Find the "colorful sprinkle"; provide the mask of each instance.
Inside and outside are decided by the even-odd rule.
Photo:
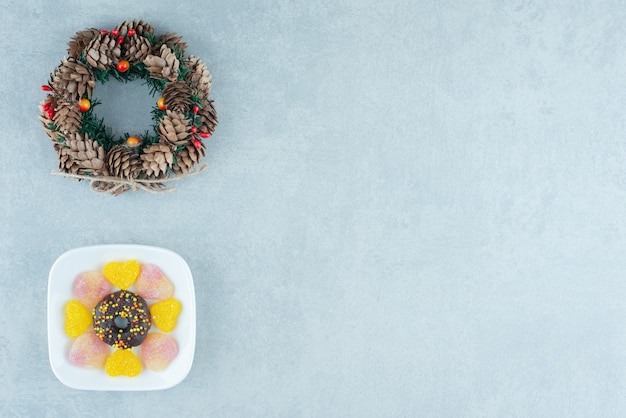
[[[95,335],[107,344],[115,348],[125,349],[136,346],[142,343],[151,326],[151,321],[149,309],[145,300],[140,296],[125,290],[121,290],[111,294],[106,297],[94,308],[93,315],[93,322]]]

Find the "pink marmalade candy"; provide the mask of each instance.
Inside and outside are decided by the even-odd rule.
[[[94,271],[86,271],[78,275],[73,282],[73,292],[76,299],[85,305],[89,309],[93,308],[98,302],[112,291],[112,286],[102,273]]]
[[[135,285],[136,293],[146,299],[159,300],[164,300],[170,298],[174,292],[174,285],[156,265],[152,264],[143,264],[141,267],[139,276],[134,284]]]
[[[142,360],[146,367],[153,371],[160,371],[166,368],[173,360],[177,356],[178,348],[175,339],[166,334],[158,333],[150,333],[143,342],[140,347]]]
[[[93,368],[103,368],[109,354],[109,347],[103,342],[92,332],[86,332],[75,339],[70,348],[69,353],[69,362],[75,366]]]

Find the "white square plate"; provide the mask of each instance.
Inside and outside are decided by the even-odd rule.
[[[48,293],[48,334],[49,356],[52,370],[58,379],[67,386],[75,389],[113,391],[160,390],[172,387],[184,380],[191,368],[194,356],[196,327],[196,312],[193,279],[189,266],[181,256],[167,249],[140,245],[121,244],[84,247],[71,250],[61,255],[52,266],[49,274]],[[177,356],[167,368],[155,373],[144,367],[139,375],[131,378],[124,376],[112,377],[106,374],[104,369],[91,369],[74,366],[68,362],[68,352],[72,341],[64,332],[64,308],[66,303],[73,298],[72,289],[73,281],[79,273],[91,270],[102,271],[105,264],[111,261],[123,261],[135,259],[141,264],[152,263],[159,267],[175,286],[174,298],[182,302],[182,310],[178,318],[176,327],[170,334],[177,342],[179,351]],[[151,332],[155,331],[154,325]]]

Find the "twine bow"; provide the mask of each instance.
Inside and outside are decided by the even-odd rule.
[[[206,169],[208,165],[204,165],[197,169],[174,177],[159,179],[125,179],[117,177],[105,176],[93,176],[53,171],[50,174],[59,175],[69,178],[89,181],[91,190],[98,193],[106,193],[114,195],[118,195],[128,190],[136,191],[141,190],[152,193],[159,194],[172,191],[176,188],[173,186],[166,187],[165,183],[179,180],[200,173]]]

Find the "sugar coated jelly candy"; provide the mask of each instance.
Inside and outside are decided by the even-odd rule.
[[[124,262],[110,262],[106,264],[103,269],[104,275],[109,282],[116,287],[126,290],[135,282],[139,274],[140,266],[137,260],[131,260]]]
[[[159,333],[150,333],[140,347],[140,355],[146,367],[153,371],[160,371],[166,368],[174,359],[178,353],[178,347],[176,341],[170,335]]]
[[[145,299],[159,300],[164,300],[173,296],[174,292],[174,285],[161,270],[160,268],[153,264],[143,264],[140,269],[139,277],[137,279],[135,283],[136,292]]]
[[[105,366],[106,373],[110,376],[123,376],[134,377],[140,374],[142,369],[141,363],[137,356],[129,349],[117,349],[107,360]]]
[[[87,332],[77,337],[73,342],[69,351],[69,362],[75,366],[91,368],[100,368],[104,367],[106,361],[109,353],[109,347],[104,343],[92,332]]]
[[[67,335],[71,338],[76,338],[85,332],[92,324],[92,314],[82,303],[76,300],[71,300],[65,304],[65,321],[64,328]]]
[[[75,298],[89,308],[93,308],[99,301],[111,292],[112,286],[102,273],[95,271],[87,271],[79,274],[75,279],[72,287],[73,293]]]
[[[151,305],[150,312],[153,323],[161,330],[165,332],[171,332],[176,326],[178,317],[182,309],[182,305],[178,300],[170,298],[163,301],[157,302]]]

